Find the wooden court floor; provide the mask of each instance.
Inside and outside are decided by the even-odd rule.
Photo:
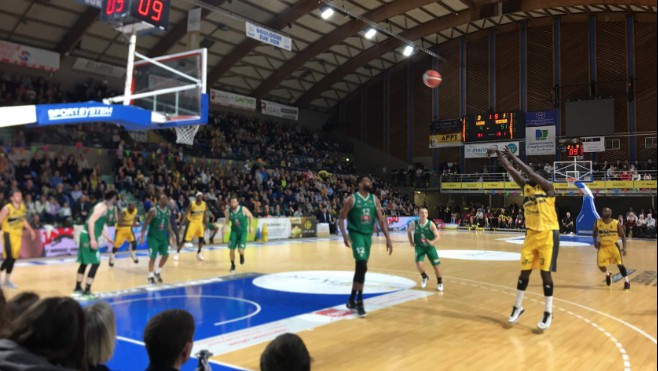
[[[657,370],[657,296],[655,273],[657,269],[655,241],[630,240],[626,266],[637,271],[631,275],[633,290],[624,293],[621,281],[608,288],[596,266],[596,253],[592,247],[562,247],[558,259],[558,271],[555,275],[555,315],[552,327],[544,333],[534,331],[544,308],[539,274],[533,273],[524,304],[527,312],[513,328],[506,327],[506,319],[513,304],[519,261],[479,261],[442,258],[445,292],[436,294],[434,277],[426,289],[434,295],[370,313],[366,318],[340,321],[300,333],[311,353],[315,370]],[[352,253],[337,240],[310,243],[288,243],[248,248],[245,266],[238,266],[238,273],[250,272],[269,273],[305,270],[353,270]],[[73,288],[76,266],[72,264],[20,267],[15,268],[14,280],[21,290],[33,290],[44,296],[69,295]],[[193,253],[183,254],[179,262],[171,261],[162,273],[166,282],[177,282],[228,275],[228,251],[223,249],[205,253],[206,262],[197,262]],[[406,241],[406,235],[393,235],[395,245],[392,257],[385,254],[384,238],[375,237],[368,271],[405,277],[417,281],[420,277],[415,269],[412,249]],[[518,252],[521,246],[500,239],[521,235],[445,231],[439,245],[439,257],[442,250],[462,250]],[[95,292],[115,291],[144,285],[147,270],[145,258],[137,266],[127,259],[120,259],[112,270],[104,259],[93,288]],[[259,369],[259,355],[267,344],[262,344],[218,356],[213,359],[253,370]],[[428,274],[432,277],[431,267],[426,263]],[[17,291],[7,291],[9,297]]]

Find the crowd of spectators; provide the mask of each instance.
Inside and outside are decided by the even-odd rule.
[[[462,209],[460,206],[438,206],[435,211],[438,219],[446,223],[458,224],[460,227],[473,228],[479,228],[491,230],[504,229],[521,230],[525,229],[525,220],[523,210],[515,202],[504,208],[493,208],[472,204]]]
[[[84,308],[74,299],[67,297],[54,297],[42,299],[34,293],[24,292],[7,301],[2,290],[0,290],[0,369],[4,371],[38,370],[51,371],[79,370],[86,371],[108,371],[107,363],[114,357],[117,331],[116,316],[111,306],[102,300]],[[149,361],[148,370],[178,370],[191,359],[195,328],[195,320],[189,312],[179,309],[169,309],[156,314],[147,323],[142,336]],[[296,334],[283,334],[274,339],[263,352],[260,359],[261,371],[308,371],[311,367],[311,357],[302,339]],[[206,357],[200,357],[197,370],[202,371],[210,370]]]
[[[641,209],[638,213],[632,207],[624,214],[619,214],[617,218],[619,222],[624,228],[627,237],[637,237],[656,238],[656,220],[654,217],[656,214],[654,209],[650,208],[646,209]]]

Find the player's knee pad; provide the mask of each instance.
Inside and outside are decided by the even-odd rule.
[[[365,261],[358,261],[357,260],[355,269],[354,282],[358,283],[362,283],[361,284],[365,282],[365,275],[367,271],[367,262]]]
[[[87,266],[86,264],[80,264],[80,265],[77,272],[79,274],[84,274]]]
[[[88,278],[94,278],[99,267],[99,264],[92,264],[88,275]]]
[[[622,276],[625,277],[629,274],[628,273],[626,267],[622,264],[623,265],[618,265],[618,267]]]
[[[525,291],[527,289],[529,282],[529,278],[524,276],[525,275],[520,275],[517,284],[517,290],[521,291]]]

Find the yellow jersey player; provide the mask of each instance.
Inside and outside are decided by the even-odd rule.
[[[2,253],[3,261],[0,267],[0,275],[6,271],[4,281],[2,285],[7,288],[17,289],[15,284],[10,279],[16,259],[19,259],[22,238],[23,228],[27,229],[30,232],[31,240],[36,238],[35,232],[26,220],[26,208],[22,198],[22,193],[17,190],[13,190],[10,198],[10,202],[0,210],[0,223],[2,235]]]
[[[133,230],[133,229],[137,224],[137,215],[138,211],[134,202],[130,202],[125,209],[121,210],[119,216],[119,220],[117,224],[114,244],[109,262],[110,267],[114,267],[115,255],[119,248],[121,248],[125,242],[130,242],[130,256],[136,265],[139,261],[135,254],[137,243]]]
[[[510,174],[519,187],[523,190],[526,225],[526,234],[521,254],[521,272],[518,279],[516,300],[508,320],[510,324],[516,323],[524,312],[522,305],[523,298],[533,269],[539,269],[543,283],[542,285],[545,297],[545,310],[541,319],[537,324],[538,330],[546,330],[551,326],[553,315],[552,307],[554,286],[551,273],[555,271],[559,245],[559,227],[557,215],[555,208],[555,191],[552,182],[548,180],[549,174],[542,170],[533,170],[510,152],[509,148],[505,146],[502,151],[496,147],[492,147],[487,151],[488,155],[496,153],[502,165]],[[527,179],[512,165],[510,161],[519,167],[526,175]]]
[[[624,290],[630,290],[630,285],[627,270],[623,263],[622,255],[626,256],[626,237],[624,228],[616,219],[612,218],[612,210],[606,207],[602,211],[602,218],[597,220],[594,225],[593,233],[594,247],[598,250],[597,257],[597,264],[600,270],[606,274],[606,285],[611,286],[611,275],[607,268],[608,265],[613,264],[618,266],[621,274],[624,278]],[[622,241],[622,247],[620,252],[618,244],[619,237]]]
[[[179,260],[179,253],[186,242],[191,242],[194,237],[198,238],[198,246],[197,259],[203,261],[204,259],[201,253],[204,241],[205,227],[207,224],[207,206],[203,198],[203,193],[199,192],[196,195],[196,200],[191,203],[187,211],[185,219],[188,221],[185,231],[183,240],[179,245],[176,253],[174,256],[174,260]]]

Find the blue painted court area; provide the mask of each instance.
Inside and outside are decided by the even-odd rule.
[[[253,274],[223,281],[192,285],[116,296],[103,299],[113,306],[117,320],[117,333],[119,338],[115,355],[108,365],[113,370],[144,370],[148,364],[148,357],[142,342],[143,332],[148,320],[162,310],[177,308],[187,310],[194,316],[196,323],[195,342],[217,336],[234,332],[339,305],[345,302],[347,295],[300,294],[270,290],[257,287],[251,281],[261,275]],[[213,370],[237,370],[227,365],[212,364]],[[195,370],[197,360],[193,359],[181,369],[186,370]],[[363,295],[370,298],[378,295]]]

